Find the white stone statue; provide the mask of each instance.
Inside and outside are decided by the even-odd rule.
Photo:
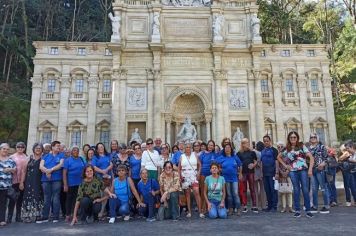
[[[192,143],[196,141],[197,137],[197,132],[194,126],[194,125],[191,124],[191,119],[188,117],[186,117],[185,120],[185,122],[177,136],[177,140],[180,141],[182,141],[186,143]]]
[[[121,17],[119,16],[115,16],[110,12],[108,15],[111,21],[112,27],[111,43],[112,42],[120,42],[121,38],[120,33],[120,27]]]
[[[232,136],[232,140],[234,144],[236,151],[239,151],[241,145],[241,141],[244,137],[244,135],[242,131],[241,131],[239,126],[238,128],[237,126],[236,131],[233,137]]]
[[[139,129],[137,127],[136,129],[135,127],[134,132],[132,132],[130,141],[128,142],[131,143],[133,141],[135,141],[141,144],[142,142],[142,140],[139,133]]]
[[[216,42],[223,41],[223,34],[224,20],[224,16],[222,14],[218,14],[220,15],[215,16],[213,23],[213,41]]]
[[[252,33],[253,39],[257,39],[259,40],[261,38],[260,33],[260,19],[258,18],[256,13],[252,15],[251,19]]]
[[[161,39],[160,32],[160,19],[159,21],[160,13],[158,12],[154,12],[153,18],[152,35],[152,42],[160,43]]]

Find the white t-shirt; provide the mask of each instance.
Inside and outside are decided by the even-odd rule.
[[[142,155],[141,164],[142,169],[143,167],[148,170],[157,170],[157,167],[162,167],[162,160],[159,154],[156,150],[153,150],[153,152],[148,151],[150,150],[145,150]]]

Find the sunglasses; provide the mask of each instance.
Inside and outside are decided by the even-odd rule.
[[[147,145],[152,145],[154,143],[147,143]]]
[[[26,148],[23,146],[17,146],[19,147],[15,147],[18,148]]]

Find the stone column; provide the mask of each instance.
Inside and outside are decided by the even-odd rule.
[[[304,65],[298,64],[297,65],[298,75],[297,79],[299,94],[301,114],[301,119],[303,135],[303,140],[304,142],[309,141],[309,136],[311,132],[310,128],[309,109],[309,104],[307,100],[308,96],[307,91],[307,83],[304,72]]]
[[[147,138],[151,138],[153,139],[156,137],[153,137],[154,132],[153,131],[155,125],[154,124],[154,118],[155,120],[154,113],[155,109],[154,108],[155,104],[154,103],[154,96],[155,98],[154,92],[155,94],[154,87],[154,75],[152,70],[146,70],[147,74],[147,98],[148,96],[147,104],[148,108],[147,123]]]
[[[110,128],[110,132],[111,140],[118,140],[120,131],[119,128],[119,112],[120,104],[122,101],[120,99],[120,82],[119,77],[120,79],[120,74],[119,70],[113,70],[112,81],[112,100],[111,111]]]
[[[70,139],[68,142],[67,137],[67,122],[68,106],[70,89],[71,81],[69,74],[65,74],[67,75],[63,75],[60,79],[60,85],[61,83],[60,90],[60,101],[58,123],[58,133],[57,140],[67,145],[67,147],[70,142]]]
[[[38,129],[37,131],[38,121],[39,123],[38,115],[40,111],[40,102],[41,96],[42,82],[42,78],[40,75],[36,75],[31,78],[32,85],[31,106],[30,114],[29,127],[28,132],[27,147],[32,147],[34,143],[42,140],[38,140],[37,137]],[[28,154],[33,153],[32,152],[31,148],[27,148],[27,150]]]
[[[166,143],[172,144],[171,143],[171,121],[170,119],[166,119],[166,136],[165,134],[166,138]]]
[[[255,80],[253,75],[251,71],[247,71],[248,84],[249,96],[249,101],[250,117],[250,121],[249,125],[251,134],[250,139],[250,141],[259,141],[257,140],[256,131],[257,122],[256,117],[256,113],[255,94]]]
[[[264,124],[263,104],[262,99],[262,94],[260,84],[260,72],[258,71],[253,71],[253,74],[255,79],[254,83],[255,87],[254,89],[255,91],[255,104],[256,114],[256,141],[262,141],[263,136],[265,135]]]
[[[325,100],[327,117],[328,125],[328,132],[326,132],[326,135],[329,135],[329,145],[331,145],[336,142],[337,142],[337,132],[336,128],[334,111],[332,95],[331,84],[331,79],[327,69],[326,73],[325,70],[323,76],[322,80],[324,91]]]
[[[94,74],[95,75],[90,75],[89,79],[88,77],[89,87],[88,93],[89,95],[88,108],[88,112],[87,133],[87,143],[92,144],[96,144],[95,135],[96,128],[95,130],[96,120],[96,110],[97,104],[98,86],[99,78]]]
[[[197,135],[198,139],[202,139],[201,134],[201,123],[199,122],[195,125],[197,125]]]
[[[222,96],[223,92],[222,87],[222,80],[227,78],[226,77],[226,72],[222,71],[214,71],[215,92],[215,125],[216,129],[215,133],[215,137],[214,137],[216,141],[221,141],[223,137],[225,132],[224,123],[224,117],[223,100]]]
[[[279,75],[277,74],[273,74],[272,80],[274,97],[275,112],[276,132],[276,141],[280,141],[284,142],[285,140],[285,136],[283,120],[282,113],[283,104],[282,99],[282,91],[281,89],[282,81]]]
[[[205,114],[206,124],[206,140],[205,140],[206,142],[211,139],[211,125],[212,115],[210,114]]]
[[[118,122],[119,132],[119,142],[127,143],[127,137],[126,118],[126,90],[127,84],[126,86],[127,78],[127,70],[125,69],[121,69],[120,72],[120,78],[119,82],[120,92],[119,98],[120,96],[119,103],[120,101],[119,110],[119,115],[118,113],[119,118],[117,122]]]
[[[173,139],[174,144],[177,140],[177,135],[179,132],[180,123],[178,122],[176,122],[175,125],[175,137]]]
[[[153,121],[153,138],[160,137],[162,136],[161,129],[161,118],[162,120],[161,113],[161,103],[163,99],[162,100],[161,91],[161,79],[160,70],[155,70],[153,71],[153,75],[154,83],[153,81],[154,89],[152,90],[153,94]]]

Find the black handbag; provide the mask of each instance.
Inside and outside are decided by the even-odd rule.
[[[8,188],[7,193],[7,197],[11,200],[16,201],[19,195],[19,193],[20,192],[16,191],[12,186]]]

